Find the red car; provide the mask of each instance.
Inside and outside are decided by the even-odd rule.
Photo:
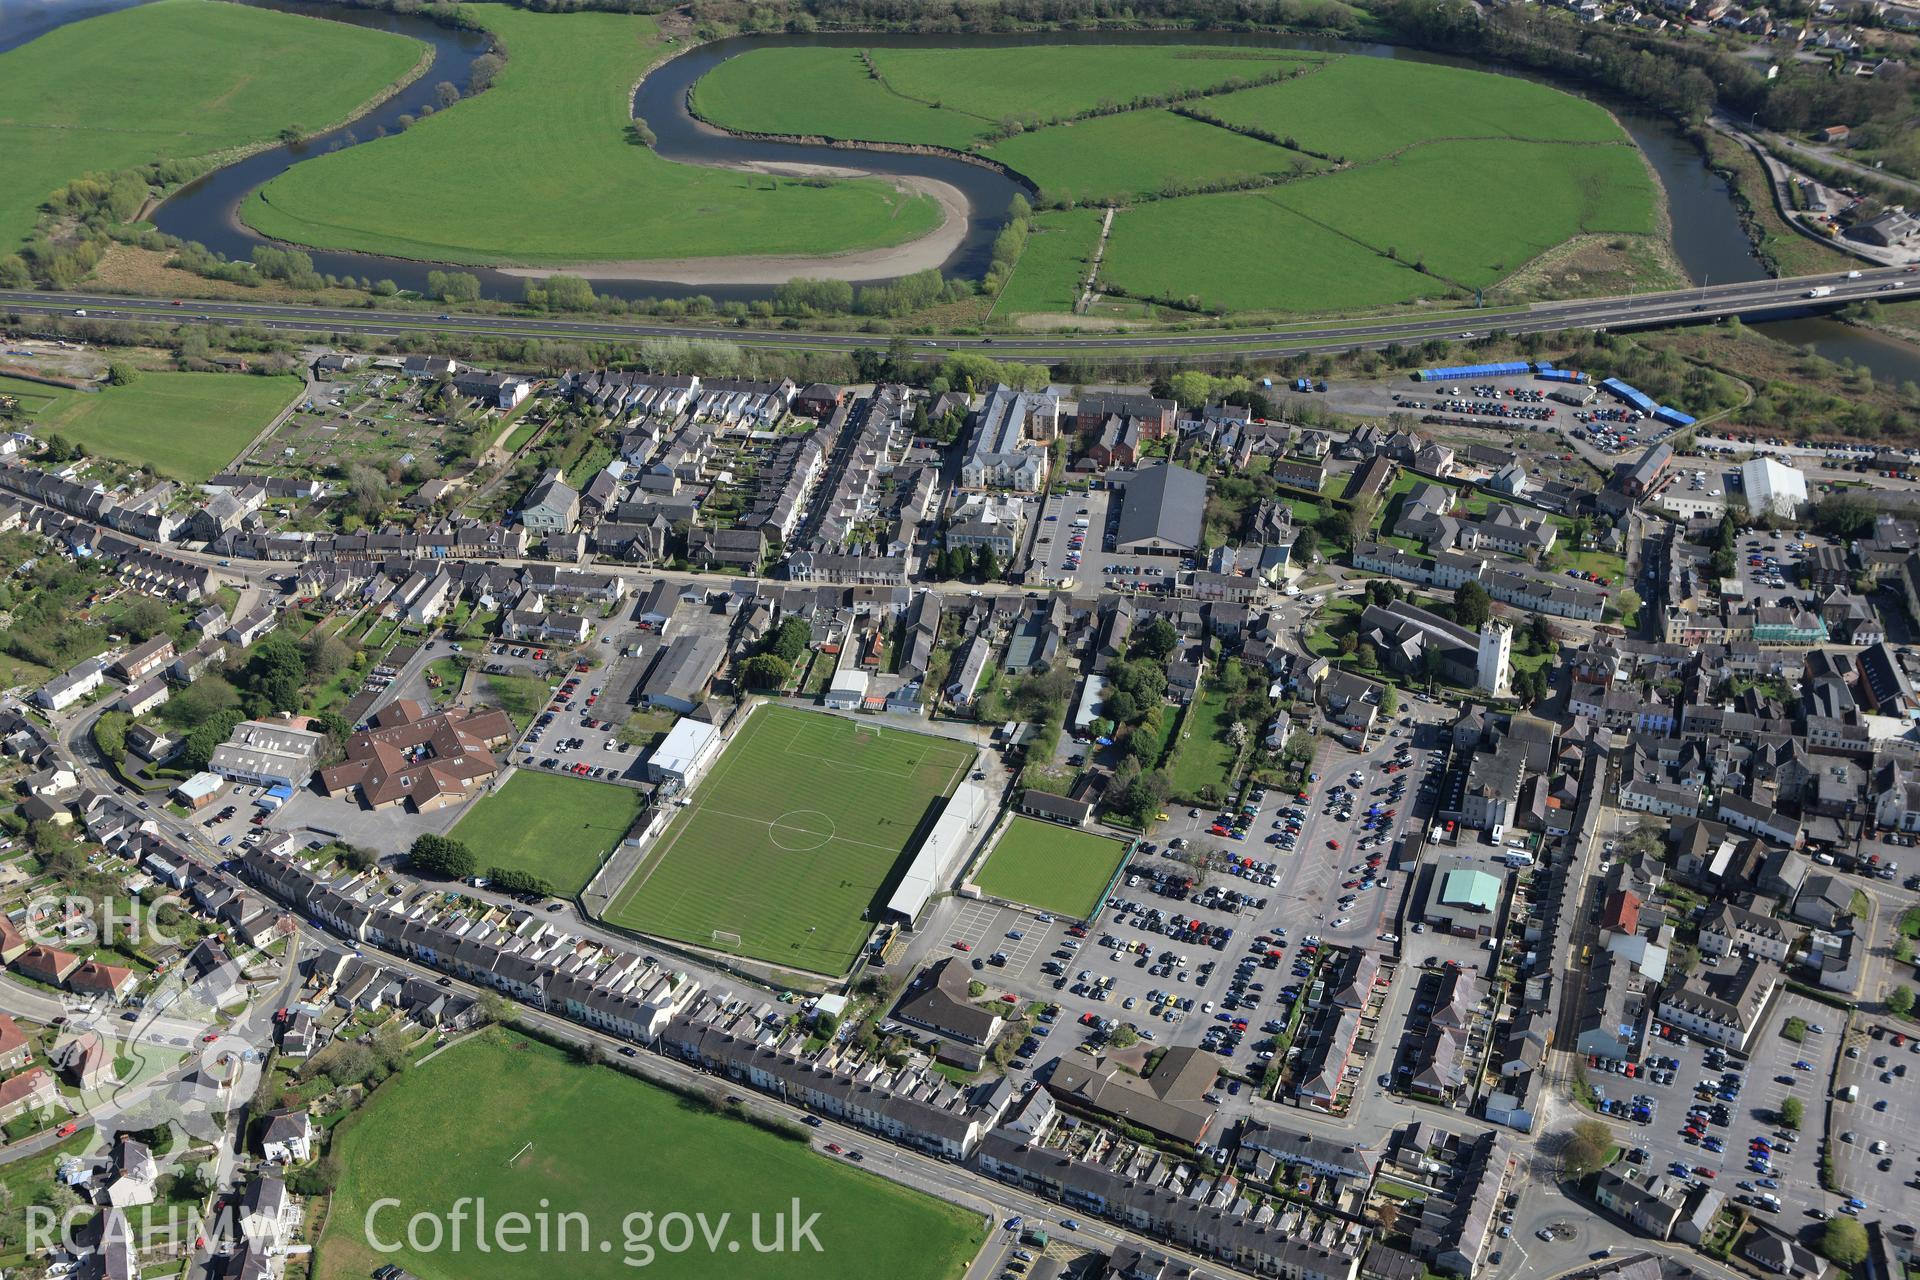
[[[56,1137],[63,1138],[71,1135],[76,1132],[78,1127],[77,1122],[70,1121],[60,1126],[56,1131]]]
[[[1341,846],[1338,840],[1330,839],[1327,842],[1328,848],[1335,850],[1339,850]]]
[[[1713,1170],[1704,1166],[1699,1166],[1694,1168],[1692,1172],[1697,1176],[1710,1180],[1717,1178],[1717,1173]]]
[[[838,1143],[829,1143],[826,1148],[830,1152],[837,1154],[841,1153],[842,1149]]]
[[[967,952],[972,950],[972,944],[961,940],[957,940],[952,943],[953,948],[959,951]]]

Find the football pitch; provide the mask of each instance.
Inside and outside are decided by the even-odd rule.
[[[609,922],[646,933],[816,973],[843,974],[856,957],[903,863],[975,757],[972,745],[788,707],[763,706],[735,733],[719,760],[608,910]]]

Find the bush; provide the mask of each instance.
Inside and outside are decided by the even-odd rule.
[[[1804,1119],[1804,1105],[1799,1097],[1789,1096],[1784,1100],[1779,1109],[1779,1120],[1782,1126],[1789,1129],[1798,1130]]]

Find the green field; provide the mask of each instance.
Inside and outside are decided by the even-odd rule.
[[[1655,183],[1637,149],[1630,146],[1578,146],[1502,141],[1446,141],[1419,147],[1389,160],[1290,185],[1272,193],[1274,201],[1379,251],[1394,250],[1402,261],[1425,262],[1428,271],[1470,287],[1489,285],[1551,247],[1581,233],[1651,233],[1655,228]],[[1490,201],[1467,176],[1490,175],[1513,184],[1515,199]]]
[[[156,160],[197,157],[274,139],[285,127],[314,131],[342,120],[413,68],[425,50],[419,42],[350,25],[211,0],[162,0],[64,26],[0,57],[0,251],[9,250],[32,231],[41,202],[73,178],[130,169]]]
[[[1117,212],[1102,266],[1102,283],[1135,296],[1155,298],[1208,309],[1312,312],[1336,305],[1357,309],[1403,303],[1442,290],[1440,283],[1333,230],[1314,224],[1280,204],[1271,190],[1146,203]],[[1194,245],[1261,245],[1247,253],[1196,253]]]
[[[94,453],[153,469],[156,473],[187,483],[199,483],[230,465],[241,449],[299,394],[302,385],[297,379],[236,374],[144,372],[130,385],[83,392],[0,377],[0,393],[17,394],[36,407],[29,421],[36,435],[60,434]]]
[[[1350,55],[1298,55],[1300,72],[1284,80],[1190,99],[1169,108],[1149,100],[1156,91],[1222,83],[1221,71],[1251,79],[1288,65],[1233,57],[1248,52],[1171,46],[1057,46],[1023,50],[871,50],[876,79],[857,50],[760,50],[721,64],[697,86],[699,102],[722,124],[763,132],[812,132],[967,148],[1002,162],[1034,183],[1047,203],[1119,204],[1100,279],[1111,293],[1211,311],[1312,313],[1381,308],[1473,294],[1576,236],[1657,232],[1658,191],[1636,146],[1606,111],[1589,101],[1519,78],[1392,59]],[[1071,310],[1070,268],[1081,244],[1035,234],[1026,249],[1038,270],[1017,269],[996,313],[1003,317]],[[993,142],[1009,111],[1027,127]]]
[[[672,1093],[609,1068],[574,1064],[554,1048],[496,1028],[390,1080],[335,1133],[340,1178],[316,1255],[317,1280],[362,1280],[381,1265],[398,1264],[423,1280],[518,1280],[531,1275],[564,1275],[585,1280],[642,1274],[675,1277],[736,1276],[761,1280],[799,1280],[827,1273],[886,1276],[902,1280],[947,1280],[962,1274],[984,1236],[979,1218],[743,1122],[705,1112]],[[524,1252],[476,1249],[470,1217],[464,1250],[381,1252],[372,1241],[404,1242],[412,1216],[428,1213],[443,1224],[465,1196],[483,1201],[488,1219],[519,1212],[553,1225],[545,1250],[537,1233],[519,1238]],[[670,1233],[637,1240],[638,1222],[627,1215],[649,1213],[655,1222],[674,1212],[730,1219],[716,1257],[705,1245],[680,1253],[659,1247]],[[814,1212],[820,1251],[756,1252],[749,1223],[759,1214],[766,1243],[773,1239],[772,1217],[788,1214],[797,1197],[802,1220]],[[376,1202],[390,1197],[398,1204],[375,1211]]]
[[[524,871],[546,878],[561,896],[575,895],[589,881],[611,849],[626,833],[641,808],[639,792],[627,787],[520,769],[500,790],[482,799],[461,819],[451,834],[471,848],[481,869],[497,866]]]
[[[1206,687],[1181,724],[1181,736],[1171,761],[1170,780],[1173,796],[1188,800],[1200,797],[1203,788],[1211,787],[1215,796],[1225,796],[1229,773],[1236,759],[1236,749],[1225,733],[1229,721],[1226,714],[1226,695],[1216,689]]]
[[[536,677],[495,674],[487,677],[487,686],[499,706],[511,719],[517,731],[523,733],[550,697],[550,689],[546,681]]]
[[[724,61],[697,84],[693,104],[703,117],[730,129],[875,141],[915,142],[967,149],[1011,119],[1035,124],[1155,95],[1209,88],[1262,77],[1280,69],[1311,65],[1321,56],[1285,50],[1168,45],[1114,46],[1011,45],[991,48],[937,49],[874,48],[864,51],[882,77],[876,80],[859,50],[847,48],[756,49]]]
[[[719,760],[608,910],[609,921],[644,932],[814,972],[842,974],[855,959],[887,898],[898,868],[975,756],[971,745],[787,707],[763,704],[733,736]]]
[[[1521,139],[1581,143],[1625,143],[1627,137],[1606,112],[1587,101],[1514,77],[1384,58],[1344,57],[1331,61],[1313,74],[1208,100],[1196,108],[1213,117],[1292,138],[1299,147],[1353,162],[1372,160],[1412,145],[1443,139]],[[1478,174],[1462,171],[1463,185],[1472,185]]]
[[[538,266],[609,260],[651,260],[738,254],[820,254],[906,242],[934,230],[942,215],[929,198],[901,194],[879,181],[823,183],[670,163],[629,139],[629,90],[663,49],[652,18],[606,13],[536,14],[497,3],[462,8],[500,37],[510,55],[493,88],[391,136],[302,162],[255,193],[243,206],[243,220],[262,233],[297,243],[462,263],[515,263]]]
[[[1128,847],[1121,841],[1048,822],[1015,816],[1011,820],[975,880],[985,894],[1081,919],[1090,918]]]
[[[987,155],[1036,180],[1044,200],[1099,203],[1264,177],[1278,177],[1319,167],[1320,162],[1303,154],[1163,110],[1149,110],[1116,114],[1024,133],[985,150]]]
[[[1092,208],[1038,214],[1027,246],[998,300],[996,315],[1070,312],[1079,297],[1080,286],[1099,241],[1103,213]]]

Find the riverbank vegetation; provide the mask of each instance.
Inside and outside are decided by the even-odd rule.
[[[5,156],[5,178],[0,183],[0,255],[23,247],[26,267],[38,266],[55,283],[73,284],[92,263],[97,253],[74,252],[82,229],[131,220],[154,191],[186,180],[207,168],[207,158],[286,137],[298,137],[348,118],[419,65],[426,50],[419,42],[379,31],[214,0],[159,0],[61,27],[0,57],[0,156]]]
[[[877,181],[839,181],[707,168],[669,162],[628,137],[627,91],[662,50],[657,24],[651,18],[601,13],[537,14],[499,4],[478,4],[461,11],[503,41],[510,54],[487,92],[440,111],[403,132],[305,161],[265,185],[245,202],[241,216],[254,230],[294,243],[456,263],[516,263],[533,266],[751,254],[810,256],[906,243],[935,230],[943,216],[933,201]]]

